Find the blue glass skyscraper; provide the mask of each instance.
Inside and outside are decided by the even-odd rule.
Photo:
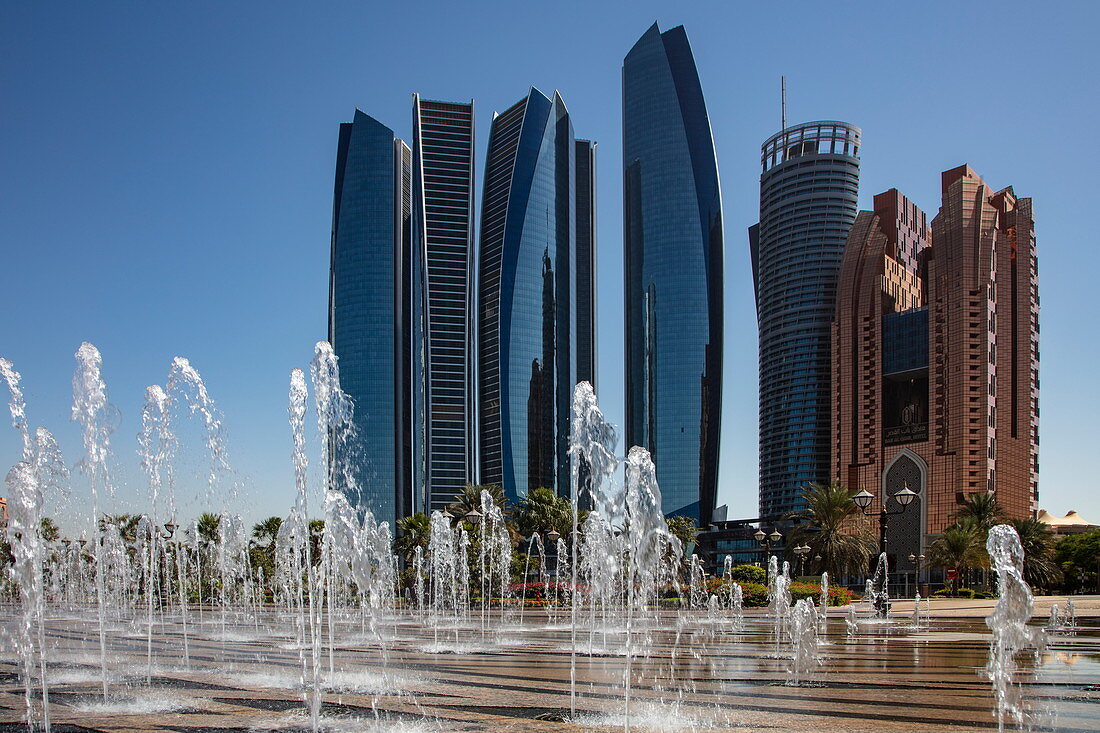
[[[359,494],[348,497],[373,511],[377,518],[391,522],[416,510],[412,490],[412,391],[407,380],[411,370],[410,327],[411,310],[410,287],[411,150],[404,142],[395,138],[392,130],[357,109],[352,122],[340,125],[335,181],[329,288],[329,339],[339,360],[342,387],[354,401],[354,418],[357,435],[351,460]]]
[[[801,491],[809,482],[829,482],[832,438],[831,340],[838,277],[846,241],[857,212],[860,129],[845,122],[823,121],[790,126],[768,139],[762,147],[760,190],[760,222],[749,230],[759,332],[759,509],[761,517],[780,517],[802,508]]]
[[[566,496],[570,490],[568,442],[570,396],[576,380],[575,141],[569,115],[560,94],[551,99],[533,87],[526,97],[493,119],[487,153],[479,257],[479,374],[480,482],[501,484],[511,499],[523,498],[531,488],[546,487]]]
[[[724,243],[719,178],[710,124],[694,59],[683,26],[663,33],[655,23],[628,52],[623,65],[624,225],[626,342],[626,444],[646,447],[654,457],[666,515],[688,516],[701,526],[709,525],[716,497],[720,431],[723,330]]]

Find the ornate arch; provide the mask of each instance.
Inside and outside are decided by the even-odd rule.
[[[886,479],[894,465],[904,457],[915,463],[919,470],[919,481],[917,485],[910,485],[910,489],[924,497],[927,492],[925,491],[927,483],[928,464],[920,455],[907,448],[902,448],[886,465],[882,474],[882,489],[886,491]]]
[[[887,536],[887,551],[892,557],[892,568],[901,573],[912,573],[916,571],[915,564],[908,560],[909,554],[920,555],[924,548],[925,529],[927,525],[928,475],[928,464],[921,456],[907,448],[903,448],[886,464],[881,476],[881,496],[885,500],[906,486],[918,495],[903,513],[889,517]],[[897,505],[891,501],[890,508],[895,510]]]

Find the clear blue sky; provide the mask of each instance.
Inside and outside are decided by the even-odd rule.
[[[477,100],[480,160],[492,114],[519,99],[530,85],[563,92],[578,135],[599,141],[599,397],[613,421],[622,423],[622,316],[620,70],[623,55],[655,19],[665,28],[685,24],[698,62],[716,141],[725,204],[727,323],[720,501],[731,503],[731,516],[753,516],[756,509],[756,330],[745,229],[757,218],[759,144],[779,126],[779,75],[788,75],[790,122],[840,118],[864,128],[861,206],[875,193],[896,185],[931,215],[938,209],[940,171],[968,162],[995,188],[1011,185],[1036,201],[1042,301],[1041,506],[1059,514],[1071,508],[1100,523],[1100,492],[1095,491],[1097,322],[1095,281],[1100,268],[1093,205],[1098,156],[1098,5],[1091,3],[784,3],[781,7],[749,2],[633,3],[179,3],[5,3],[0,13],[0,294],[0,351],[23,373],[31,422],[54,430],[72,462],[79,458],[79,435],[69,419],[73,354],[83,339],[98,344],[121,423],[115,438],[120,510],[145,491],[134,453],[144,386],[164,381],[172,356],[186,355],[205,377],[226,417],[232,462],[251,488],[237,507],[249,519],[288,511],[293,492],[286,410],[288,372],[309,362],[314,341],[324,337],[330,221],[337,125],[359,107],[409,137],[412,91],[434,99]],[[0,429],[0,465],[18,460],[18,437]],[[181,472],[181,494],[196,494],[196,470]],[[85,512],[86,483],[77,479],[72,511]]]

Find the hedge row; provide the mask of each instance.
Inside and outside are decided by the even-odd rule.
[[[981,599],[986,600],[998,598],[996,594],[991,592],[962,587],[953,592],[948,588],[935,591],[933,595],[941,597],[954,597],[970,599]]]

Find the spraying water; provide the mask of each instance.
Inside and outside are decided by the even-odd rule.
[[[310,366],[310,375],[313,386],[321,448],[322,486],[325,514],[325,529],[320,573],[325,588],[328,605],[328,664],[330,677],[334,674],[335,626],[334,602],[336,594],[334,568],[336,544],[329,525],[346,518],[339,515],[343,507],[338,498],[329,494],[338,494],[341,487],[350,494],[358,494],[348,455],[347,445],[354,436],[352,418],[353,412],[352,401],[341,389],[336,355],[328,341],[320,341],[315,346],[315,354]],[[354,547],[354,535],[344,539]]]
[[[210,396],[205,383],[198,371],[183,357],[175,357],[172,362],[165,391],[172,401],[186,403],[192,415],[199,415],[205,432],[205,445],[210,457],[210,464],[207,479],[207,500],[212,499],[216,489],[220,484],[219,480],[222,475],[231,473],[225,442],[222,420],[213,400]]]
[[[617,469],[618,463],[615,453],[617,438],[614,428],[605,418],[598,405],[592,385],[585,380],[575,385],[571,407],[570,456],[574,459],[571,463],[571,485],[572,523],[570,542],[572,554],[570,566],[571,572],[571,611],[570,703],[571,717],[576,717],[576,687],[577,617],[578,595],[577,590],[578,552],[581,541],[578,535],[578,519],[582,489],[586,489],[594,515],[602,510],[604,516],[610,518],[615,508],[602,490],[603,484]],[[584,473],[586,486],[582,486],[582,469]]]
[[[888,619],[890,614],[889,581],[889,566],[887,556],[884,551],[879,557],[873,579],[869,580],[867,590],[877,618]]]
[[[781,644],[790,612],[791,600],[789,570],[789,565],[784,563],[783,572],[779,571],[777,557],[773,555],[769,559],[768,574],[771,580],[768,589],[769,612],[772,616],[774,640],[774,657],[779,658]]]
[[[73,396],[72,417],[80,424],[85,453],[80,465],[90,482],[92,499],[91,508],[93,527],[100,521],[100,491],[112,494],[112,486],[108,470],[108,459],[110,447],[110,436],[114,429],[112,407],[108,401],[107,388],[101,374],[102,358],[97,348],[85,341],[76,352],[77,367],[73,379]],[[93,542],[96,593],[98,617],[102,694],[105,701],[108,695],[108,672],[105,629],[106,619],[105,569],[104,544],[98,536]]]
[[[845,617],[846,627],[846,636],[849,638],[854,637],[858,632],[858,625],[856,605],[854,603],[850,603]]]
[[[16,646],[21,665],[20,674],[23,680],[27,725],[33,729],[37,723],[47,732],[51,730],[46,641],[45,637],[46,595],[44,564],[49,550],[43,524],[46,493],[60,493],[68,475],[59,447],[51,434],[43,428],[38,428],[30,445],[24,444],[30,455],[30,461],[20,460],[8,473],[6,480],[9,491],[7,536],[13,557],[12,578],[19,585],[22,614]],[[4,376],[12,392],[11,411],[15,427],[23,432],[26,427],[25,421],[20,425],[22,402],[17,388],[18,374],[5,368]],[[33,674],[38,671],[40,710],[35,716],[33,696]]]
[[[730,601],[732,622],[735,630],[740,630],[743,626],[744,622],[743,607],[743,589],[739,584],[731,582]]]
[[[36,656],[42,671],[41,688],[41,716],[44,729],[49,730],[48,689],[45,676],[45,650],[36,637],[35,630],[41,628],[43,610],[41,526],[41,491],[34,474],[33,464],[35,453],[25,415],[25,402],[19,385],[21,377],[9,360],[0,359],[0,372],[10,392],[9,407],[13,426],[20,434],[23,445],[23,459],[15,464],[7,474],[8,500],[8,522],[5,533],[13,554],[13,578],[19,586],[22,616],[15,642],[21,664],[20,675],[24,684],[25,719],[29,728],[35,725],[33,678]]]
[[[790,678],[789,684],[796,686],[803,684],[809,675],[819,665],[818,646],[818,623],[817,612],[812,600],[803,598],[795,604],[790,613],[790,621],[788,631],[792,649],[792,660],[789,669]]]
[[[1025,716],[1020,687],[1015,678],[1018,665],[1015,659],[1017,652],[1029,647],[1039,649],[1045,648],[1045,635],[1042,629],[1027,626],[1033,612],[1033,598],[1030,588],[1023,578],[1024,553],[1016,530],[1008,525],[997,525],[990,530],[986,544],[992,567],[997,575],[1000,595],[997,604],[986,622],[993,635],[990,647],[990,656],[985,672],[992,683],[995,701],[995,714],[1000,732],[1004,730],[1006,720],[1012,720],[1018,725],[1023,724]]]
[[[317,574],[311,559],[308,520],[308,458],[306,454],[304,425],[308,394],[304,373],[301,369],[294,369],[291,374],[288,414],[293,442],[292,458],[297,492],[295,504],[289,516],[280,527],[279,539],[284,575],[296,611],[298,644],[302,669],[302,681],[310,691],[307,700],[309,706],[311,727],[315,731],[319,729],[321,694],[320,689],[321,639]],[[305,656],[307,626],[310,657]]]
[[[161,553],[158,511],[161,505],[162,491],[173,488],[172,471],[172,460],[176,447],[176,440],[171,430],[168,394],[158,384],[146,387],[144,404],[141,416],[141,430],[138,436],[139,453],[142,467],[148,478],[150,501],[148,514],[142,518],[145,523],[140,534],[143,545],[142,557],[145,577],[149,579],[159,579]],[[146,595],[147,655],[147,681],[151,680],[153,660],[154,593],[151,585]],[[168,502],[168,517],[175,515],[174,498],[169,490]],[[183,631],[184,646],[187,646],[185,625]]]
[[[647,598],[642,589],[652,588],[661,566],[662,555],[671,538],[663,515],[661,494],[657,483],[654,464],[648,450],[637,446],[631,448],[626,460],[625,507],[625,527],[622,534],[627,561],[625,578],[627,593],[624,731],[630,729],[630,701],[634,655],[634,625],[638,616],[644,614]]]

